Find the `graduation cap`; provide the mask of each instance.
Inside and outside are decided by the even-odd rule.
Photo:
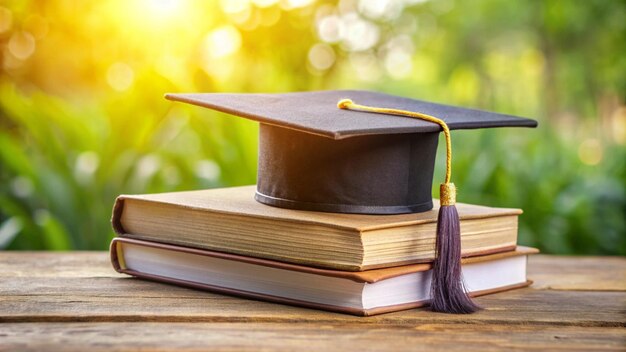
[[[436,152],[440,132],[444,132],[447,147],[446,178],[440,189],[440,209],[437,229],[436,254],[433,266],[432,298],[431,306],[436,312],[469,313],[478,309],[467,296],[462,285],[460,262],[461,255],[459,218],[454,206],[456,191],[451,181],[451,153],[450,130],[501,127],[537,127],[537,122],[530,119],[433,103],[374,92],[354,90],[334,90],[278,94],[234,94],[220,93],[166,94],[167,99],[193,104],[260,122],[259,150],[256,201],[278,207],[312,211],[369,214],[396,214],[428,211],[434,207],[431,194]]]

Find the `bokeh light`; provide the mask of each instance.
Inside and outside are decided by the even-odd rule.
[[[0,6],[0,33],[3,33],[11,29],[12,25],[12,13],[9,9]]]
[[[212,30],[206,37],[204,43],[205,59],[220,59],[231,55],[237,52],[241,45],[241,36],[238,30],[234,26],[226,25]]]
[[[601,143],[596,139],[587,139],[581,143],[578,150],[578,154],[580,159],[583,163],[587,165],[594,166],[598,164],[602,161],[603,155],[603,149]]]
[[[334,63],[336,59],[335,53],[332,47],[329,45],[321,43],[318,43],[311,47],[308,53],[308,61],[312,67],[315,72],[328,70]]]
[[[124,91],[129,89],[132,85],[134,81],[134,72],[132,68],[128,65],[121,62],[117,62],[111,65],[107,71],[107,81],[110,86],[114,89],[118,91]]]

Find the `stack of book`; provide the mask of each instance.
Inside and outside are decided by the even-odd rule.
[[[429,304],[431,263],[433,259],[438,208],[417,214],[383,215],[367,215],[313,212],[270,207],[254,200],[255,186],[208,190],[128,196],[120,196],[114,206],[112,224],[118,236],[111,242],[111,260],[116,271],[142,278],[251,298],[360,315],[370,315],[417,307]],[[464,284],[471,295],[475,296],[527,286],[530,282],[526,275],[527,255],[537,253],[536,249],[517,246],[518,220],[521,210],[457,204],[461,225]]]

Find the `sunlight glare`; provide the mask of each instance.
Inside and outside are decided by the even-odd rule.
[[[235,53],[240,49],[241,43],[241,35],[235,27],[231,25],[225,25],[210,32],[205,38],[204,45],[205,54],[210,58],[219,59],[229,56]]]
[[[222,9],[226,13],[231,14],[235,14],[245,12],[250,10],[250,4],[249,0],[221,0],[220,4]]]
[[[297,8],[300,8],[308,6],[314,3],[316,1],[314,0],[288,0],[282,3],[282,8],[289,10]]]
[[[196,14],[198,10],[187,1],[181,0],[140,0],[138,1],[114,1],[110,2],[110,15],[114,19],[123,23],[128,26],[138,29],[144,29],[152,32],[155,30],[171,30],[172,26],[176,27],[196,20]]]
[[[144,6],[153,16],[158,17],[167,17],[181,10],[182,1],[172,0],[145,0],[143,2]]]
[[[252,3],[258,7],[263,8],[269,7],[274,5],[278,3],[280,1],[276,0],[252,0]]]

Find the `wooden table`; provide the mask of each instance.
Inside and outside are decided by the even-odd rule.
[[[591,350],[626,350],[626,258],[608,257],[563,257],[539,255],[531,258],[528,276],[536,282],[532,287],[478,298],[477,302],[488,309],[473,315],[445,315],[419,309],[365,318],[242,299],[134,279],[113,272],[105,252],[0,252],[0,350],[38,351],[63,350],[89,351],[134,349],[165,350],[176,348],[183,350],[352,350],[356,351],[422,349],[449,350],[544,349]]]

